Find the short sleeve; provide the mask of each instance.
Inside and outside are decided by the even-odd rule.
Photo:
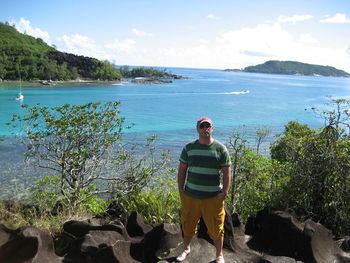
[[[220,162],[220,166],[222,167],[226,167],[231,165],[231,159],[228,151],[226,147],[225,148],[224,146],[223,151],[221,155]]]
[[[180,162],[185,163],[187,164],[188,162],[188,156],[186,147],[184,147],[181,153],[179,160]]]

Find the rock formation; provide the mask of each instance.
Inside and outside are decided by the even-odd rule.
[[[63,226],[64,231],[55,248],[51,235],[35,227],[29,226],[13,230],[0,224],[0,263],[7,263],[142,263],[158,263],[175,262],[176,255],[182,250],[182,234],[180,224],[163,224],[152,226],[144,221],[137,212],[133,212],[129,217],[125,226],[117,221],[113,221],[108,224],[94,224],[90,222],[76,221],[68,221]],[[346,237],[338,242],[334,241],[331,232],[323,226],[310,220],[299,222],[290,214],[285,212],[271,212],[267,210],[263,210],[254,218],[249,219],[245,227],[242,223],[238,215],[226,216],[225,221],[224,255],[227,263],[345,263],[350,262],[349,249],[349,238]],[[205,224],[201,221],[198,228],[198,235],[193,239],[191,252],[184,262],[214,263],[215,249],[206,232]]]

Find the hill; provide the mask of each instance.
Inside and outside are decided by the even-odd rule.
[[[346,77],[350,77],[350,74],[342,70],[340,70],[330,66],[324,66],[304,63],[293,61],[279,61],[273,60],[254,66],[250,66],[246,67],[242,70],[231,70],[229,69],[225,71],[235,71],[252,72],[261,73],[280,74],[297,75],[320,76]]]
[[[61,52],[48,45],[41,39],[19,33],[15,28],[7,24],[0,23],[0,79],[13,80],[19,79],[19,75],[24,80],[50,79],[55,80],[70,80],[79,78],[97,80],[112,80],[121,79],[122,75],[119,69],[116,69],[113,65],[106,61],[100,61],[94,58],[87,57]]]

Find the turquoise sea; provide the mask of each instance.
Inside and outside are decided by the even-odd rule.
[[[272,131],[270,140],[274,140],[272,135],[283,131],[283,127],[289,120],[297,121],[315,127],[322,126],[322,120],[318,118],[309,110],[304,110],[313,107],[324,107],[324,103],[328,102],[327,95],[336,98],[350,98],[350,78],[344,78],[262,74],[235,72],[228,72],[213,69],[167,68],[167,72],[187,76],[188,79],[173,80],[171,84],[156,84],[150,85],[134,84],[126,82],[105,84],[78,84],[63,86],[59,85],[50,87],[46,86],[27,87],[23,89],[24,103],[30,106],[38,103],[48,106],[55,106],[67,103],[72,104],[81,104],[94,101],[104,102],[117,100],[121,102],[121,115],[125,117],[128,124],[134,123],[133,129],[126,131],[126,138],[133,141],[142,140],[149,135],[158,134],[158,145],[162,148],[167,148],[171,149],[173,156],[178,156],[184,143],[196,138],[195,121],[202,116],[208,116],[213,119],[215,128],[214,135],[225,143],[234,130],[243,126],[248,139],[253,139],[256,128],[268,128]],[[10,87],[0,86],[0,136],[5,136],[5,141],[0,143],[0,164],[7,167],[7,174],[19,172],[17,168],[21,160],[23,149],[14,138],[12,132],[4,123],[10,121],[12,115],[21,113],[21,102],[15,100],[19,88]],[[246,89],[250,93],[243,93]],[[0,173],[5,173],[2,168]]]

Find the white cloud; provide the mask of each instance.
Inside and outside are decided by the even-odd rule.
[[[280,16],[278,19],[278,22],[281,23],[290,23],[297,24],[295,23],[311,19],[314,16],[310,15],[296,15],[289,17],[284,16]]]
[[[310,34],[302,34],[299,36],[295,36],[282,27],[280,23],[272,24],[261,24],[254,27],[244,28],[237,30],[231,30],[217,36],[217,38],[209,43],[202,42],[198,45],[194,46],[177,48],[173,47],[162,48],[159,55],[154,55],[157,59],[158,65],[169,66],[176,66],[216,68],[242,68],[251,65],[263,63],[268,60],[291,60],[314,64],[325,65],[329,65],[350,72],[350,57],[347,51],[347,47],[327,47],[320,43]]]
[[[280,18],[274,23],[272,22],[234,30],[229,30],[215,36],[207,35],[205,39],[199,39],[183,46],[176,42],[165,47],[154,44],[149,48],[138,43],[133,39],[117,39],[109,43],[96,42],[89,37],[78,34],[62,36],[57,43],[58,49],[66,52],[113,61],[118,64],[133,65],[193,67],[214,68],[243,68],[247,66],[263,63],[268,60],[291,60],[314,64],[329,65],[350,72],[350,46],[328,47],[309,33],[292,34],[284,27],[284,23],[307,20],[306,16],[302,18],[294,16],[294,18]],[[22,30],[44,39],[49,39],[48,33],[36,28],[32,28],[29,21],[21,19],[17,24],[22,26]],[[133,29],[134,34],[147,33],[137,29]]]
[[[330,16],[326,16],[328,17],[322,20],[319,21],[322,23],[350,23],[350,19],[348,18],[347,18],[346,14],[337,13],[337,14],[331,17]]]
[[[204,44],[208,44],[211,42],[209,40],[201,38],[200,40],[199,38],[199,43]]]
[[[96,52],[96,47],[93,40],[86,36],[84,36],[79,34],[75,34],[73,35],[64,35],[60,38],[57,40],[60,42],[59,49],[64,51],[70,53],[88,56],[94,56],[95,50]]]
[[[115,41],[111,43],[106,45],[106,48],[116,51],[127,51],[129,52],[135,49],[136,41],[132,39],[126,39],[121,41],[119,40],[113,40]]]
[[[10,24],[14,24],[16,29],[21,33],[25,33],[26,34],[34,37],[43,39],[46,43],[51,44],[49,33],[42,30],[38,28],[33,28],[30,21],[25,19],[26,18],[20,18],[20,21],[11,21]]]
[[[213,14],[208,14],[207,17],[207,19],[210,19],[215,20],[219,18]]]
[[[299,38],[299,41],[303,43],[315,44],[319,42],[319,41],[310,34],[308,33],[304,33],[306,34],[301,34]]]
[[[133,30],[132,28],[132,33],[137,36],[153,36],[153,34],[151,33],[142,31],[135,28]]]

